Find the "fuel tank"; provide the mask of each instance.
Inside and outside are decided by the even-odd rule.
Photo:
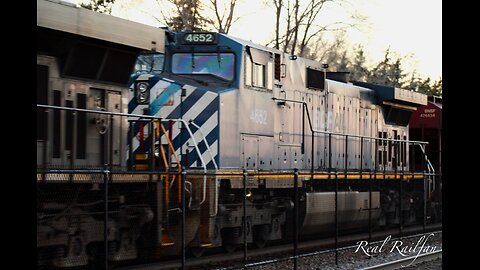
[[[335,220],[335,192],[311,192],[306,194],[306,205],[304,222],[300,232],[301,235],[306,235],[313,234],[325,231],[333,231]],[[369,214],[369,192],[347,191],[349,192],[338,192],[338,225],[340,230],[349,230],[368,226]],[[380,196],[379,192],[372,192],[372,221],[375,222],[378,218],[380,214]]]

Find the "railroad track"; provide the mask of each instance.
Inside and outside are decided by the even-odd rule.
[[[389,262],[380,264],[373,266],[365,268],[360,269],[362,270],[390,270],[401,269],[401,268],[409,266],[418,264],[424,262],[435,260],[441,258],[442,258],[442,250],[438,250],[430,253],[426,253],[421,255],[409,257]]]
[[[224,253],[206,256],[198,258],[187,258],[185,265],[186,268],[195,267],[203,267],[200,269],[232,269],[239,268],[243,263],[244,254],[243,249],[239,247],[240,250],[232,253]],[[248,249],[248,261],[247,266],[253,266],[265,264],[267,262],[259,262],[257,258],[268,255],[291,252],[281,259],[273,259],[268,262],[276,262],[285,261],[293,259],[293,243],[288,243],[269,247],[261,249]],[[120,268],[122,270],[152,270],[175,269],[181,269],[181,257],[180,259],[164,261],[140,265],[136,265]],[[332,237],[300,242],[298,243],[299,257],[309,256],[308,250],[324,247],[333,247],[336,239]],[[340,245],[345,245],[370,238],[368,233],[362,233],[351,235],[339,236],[338,239],[339,250],[352,247],[341,247]],[[389,230],[372,232],[372,241],[383,239],[387,236],[398,237],[399,233],[398,228]],[[423,226],[403,227],[402,237],[408,237],[417,233],[423,233]],[[442,228],[442,224],[433,224],[425,227],[425,232],[433,232]],[[336,251],[333,249],[329,249],[318,252],[312,252],[318,254]],[[231,267],[233,260],[236,261],[237,267]],[[224,267],[226,261],[230,267]],[[206,265],[212,265],[212,268],[207,268]],[[384,269],[382,268],[370,268],[373,269]],[[387,269],[396,269],[394,268],[384,268]]]

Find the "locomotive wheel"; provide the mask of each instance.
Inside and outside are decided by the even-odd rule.
[[[189,248],[189,252],[193,257],[197,258],[201,257],[204,253],[205,252],[205,248],[203,247],[191,247]]]

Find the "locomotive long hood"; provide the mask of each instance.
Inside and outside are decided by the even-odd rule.
[[[427,104],[427,96],[423,94],[409,90],[394,87],[377,85],[363,82],[353,82],[353,84],[364,87],[369,88],[375,91],[377,95],[377,101],[379,105],[387,105],[401,107],[408,109],[415,110],[416,107],[423,106]]]

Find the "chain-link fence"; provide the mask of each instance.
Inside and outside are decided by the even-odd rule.
[[[233,269],[287,261],[296,269],[305,251],[300,252],[299,243],[314,237],[333,238],[329,246],[336,254],[340,246],[339,238],[351,233],[368,233],[367,241],[372,239],[372,233],[379,227],[398,230],[400,236],[405,226],[420,224],[426,226],[434,215],[430,206],[423,175],[407,173],[402,174],[344,173],[337,172],[312,174],[296,170],[278,173],[238,172],[221,173],[184,170],[180,173],[132,172],[101,170],[64,170],[54,169],[43,173],[37,184],[37,233],[38,265],[56,268],[93,265],[102,268],[167,261],[183,269],[189,259],[219,253],[229,254],[243,252],[243,259],[229,261],[228,266],[218,262],[204,267]],[[277,245],[288,245],[291,244],[291,252],[279,252],[268,255],[254,255],[260,250]]]
[[[410,172],[403,166],[389,170],[378,167],[377,146],[382,139],[368,138],[370,143],[375,142],[375,160],[373,170],[352,170],[347,168],[347,158],[343,169],[329,167],[321,171],[306,169],[273,171],[210,169],[202,158],[197,168],[186,168],[183,160],[175,156],[178,150],[172,144],[172,123],[160,118],[110,112],[43,106],[46,126],[44,135],[37,143],[37,260],[39,268],[65,269],[70,268],[110,269],[158,263],[155,268],[194,268],[210,269],[225,268],[229,269],[246,268],[261,269],[264,265],[281,263],[282,267],[301,269],[309,254],[331,251],[338,262],[338,252],[346,242],[342,240],[346,235],[362,233],[369,241],[378,228],[395,229],[400,236],[407,225],[420,224],[425,228],[429,222],[441,220],[441,178],[430,169],[419,173]],[[323,252],[317,247],[300,245],[314,238],[330,239]],[[391,140],[398,149],[408,147],[408,142]],[[418,152],[425,153],[424,145],[411,143]],[[200,158],[199,145],[207,140],[197,139],[194,144]],[[57,119],[71,120],[71,125],[58,125]],[[188,133],[195,137],[189,127],[191,123],[181,122]],[[232,256],[227,262],[216,262],[218,257]],[[202,263],[195,263],[199,257],[212,258]],[[340,134],[325,134],[329,140]],[[345,137],[345,151],[348,147],[348,137]],[[357,137],[362,146],[365,138]],[[427,168],[429,160],[422,160]]]

